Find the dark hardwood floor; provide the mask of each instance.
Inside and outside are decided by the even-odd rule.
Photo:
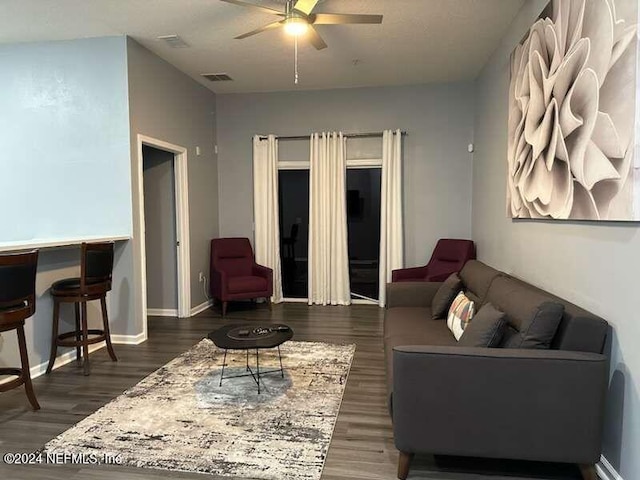
[[[149,374],[204,338],[208,332],[226,323],[246,322],[250,323],[283,322],[293,327],[295,340],[355,343],[357,347],[323,474],[322,480],[345,480],[352,479],[391,480],[396,478],[398,454],[393,443],[391,424],[387,409],[382,337],[383,310],[373,306],[357,305],[349,307],[309,307],[304,304],[287,304],[274,306],[270,311],[265,305],[232,304],[226,319],[222,319],[217,311],[207,311],[191,319],[149,318],[149,341],[137,346],[115,345],[118,363],[111,362],[105,348],[93,353],[91,376],[85,377],[75,361],[33,381],[42,410],[32,413],[22,388],[0,394],[0,454],[11,452],[32,452],[108,402]],[[454,479],[459,480],[504,479],[579,479],[579,474],[574,466],[478,460],[417,455],[408,479]],[[0,479],[17,480],[110,480],[120,479],[143,480],[155,478],[188,479],[202,479],[204,475],[109,466],[48,465],[8,466],[0,460]]]

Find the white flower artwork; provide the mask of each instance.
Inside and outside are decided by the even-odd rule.
[[[508,213],[512,218],[572,219],[579,220],[640,220],[640,174],[633,175],[640,165],[635,155],[637,34],[638,0],[553,0],[512,54],[509,96],[507,197]]]

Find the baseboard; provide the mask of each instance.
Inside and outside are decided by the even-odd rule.
[[[147,338],[144,332],[137,335],[119,335],[111,334],[112,343],[116,344],[137,345],[146,342]]]
[[[148,308],[147,311],[147,315],[150,316],[173,317],[177,317],[178,313],[177,309],[162,309]]]
[[[208,309],[213,303],[214,302],[210,299],[206,301],[197,306],[192,308],[190,312],[191,316],[197,315],[198,314]]]
[[[596,470],[599,478],[603,480],[623,480],[622,476],[618,473],[608,460],[602,454],[600,460],[596,465]]]
[[[137,345],[147,340],[144,332],[137,335],[111,335],[112,343],[117,344]],[[58,356],[57,357],[54,366],[54,370],[55,370],[76,360],[76,354],[75,349]],[[48,364],[48,360],[37,365],[30,367],[31,378],[33,379],[45,374]],[[89,345],[89,354],[105,347],[106,343],[102,343]],[[12,377],[8,377],[1,380],[0,384],[6,383],[14,378]]]

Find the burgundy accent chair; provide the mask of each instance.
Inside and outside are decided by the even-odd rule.
[[[430,260],[426,266],[393,270],[392,275],[392,282],[413,281],[429,281],[433,282],[444,281],[451,273],[459,272],[467,261],[472,259],[476,259],[475,245],[473,241],[461,239],[440,239],[437,243]]]
[[[211,280],[210,291],[212,298],[222,302],[222,315],[226,316],[227,306],[229,301],[261,298],[265,297],[270,306],[270,298],[273,293],[273,273],[272,269],[256,264],[254,258],[253,251],[248,238],[220,238],[211,240],[210,275]]]

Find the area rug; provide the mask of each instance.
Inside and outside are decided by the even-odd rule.
[[[251,377],[225,379],[227,376],[246,372],[245,351],[228,351],[223,386],[219,386],[223,352],[210,341],[205,339],[155,372],[96,412],[45,445],[44,452],[54,454],[81,455],[98,454],[119,458],[122,465],[211,474],[249,479],[314,480],[320,479],[356,346],[306,342],[285,342],[281,347],[285,376],[275,373],[261,377],[261,394]],[[260,351],[260,369],[279,368],[277,349]],[[255,350],[250,359],[255,361]]]

